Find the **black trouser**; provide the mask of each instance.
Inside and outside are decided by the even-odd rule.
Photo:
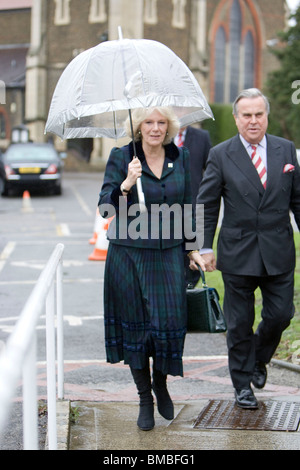
[[[294,270],[284,274],[273,276],[245,276],[222,273],[225,288],[224,305],[224,312],[228,328],[227,337],[229,368],[233,385],[237,389],[248,388],[252,378],[255,361],[269,363],[280,341],[282,333],[289,325],[294,313],[293,297],[294,293]],[[261,313],[262,319],[254,335],[253,326],[255,316],[254,306],[255,298],[255,290],[259,287],[261,291],[263,308]]]

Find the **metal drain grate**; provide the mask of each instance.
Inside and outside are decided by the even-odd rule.
[[[282,431],[297,431],[300,419],[300,403],[271,401],[263,402],[259,402],[259,408],[256,410],[245,410],[235,405],[235,402],[222,400],[210,400],[210,402],[198,416],[193,426],[194,428],[209,429],[255,430]]]

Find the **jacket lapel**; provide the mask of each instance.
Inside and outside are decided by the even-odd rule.
[[[280,183],[280,179],[283,168],[283,158],[282,160],[283,151],[281,146],[270,135],[266,134],[267,142],[267,185],[265,191],[262,185],[258,174],[251,160],[238,135],[233,138],[231,144],[228,148],[227,153],[228,156],[243,173],[247,178],[253,187],[254,186],[262,197],[261,203],[263,203],[272,189],[273,187],[277,188]]]
[[[174,171],[175,167],[175,162],[178,158],[183,149],[177,149],[176,145],[172,143],[165,146],[165,157],[162,174],[160,179],[162,179]],[[152,177],[156,177],[148,166],[146,160],[142,147],[141,143],[139,142],[136,144],[138,156],[142,163],[142,167],[143,171]]]
[[[274,142],[273,138],[267,134],[267,177],[266,196],[273,187],[278,187],[282,171],[283,171],[282,160],[282,149],[280,144]]]
[[[236,135],[232,140],[230,145],[227,150],[227,154],[228,156],[246,177],[252,185],[253,185],[262,196],[265,192],[256,169],[255,168],[247,152],[238,135]]]

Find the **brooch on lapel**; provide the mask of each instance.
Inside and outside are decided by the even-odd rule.
[[[295,170],[295,167],[294,166],[290,164],[287,164],[284,166],[283,173],[286,173],[291,172]]]

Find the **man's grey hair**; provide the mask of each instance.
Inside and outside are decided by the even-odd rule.
[[[238,102],[243,98],[247,98],[254,99],[252,98],[262,97],[265,103],[267,114],[269,114],[270,110],[270,106],[268,98],[258,89],[256,88],[251,88],[241,91],[239,94],[236,98],[233,104],[233,112],[234,116],[237,116],[238,112]]]

